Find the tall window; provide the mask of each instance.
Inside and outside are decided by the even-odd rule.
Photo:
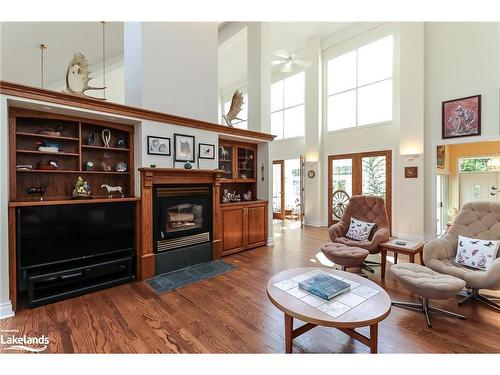
[[[271,133],[278,136],[276,139],[283,139],[297,137],[304,135],[305,114],[304,110],[305,96],[305,73],[301,72],[282,80],[275,82],[271,87]]]
[[[327,130],[331,131],[358,126],[385,122],[393,120],[393,36],[391,35],[344,54],[328,60],[327,67]]]
[[[243,102],[242,108],[237,117],[241,120],[235,119],[232,123],[233,127],[244,129],[248,129],[248,95],[243,89],[239,89],[243,94],[243,98],[244,104]],[[225,115],[229,112],[231,104],[233,93],[223,97],[223,115]]]

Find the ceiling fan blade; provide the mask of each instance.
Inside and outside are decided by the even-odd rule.
[[[280,72],[285,73],[287,73],[292,72],[293,68],[293,61],[287,61],[280,70]]]
[[[312,64],[312,61],[304,60],[294,60],[294,64],[301,68],[305,68],[304,69],[308,67]]]
[[[272,66],[277,66],[285,63],[289,60],[282,59],[280,60],[273,60],[271,63]]]
[[[292,54],[285,50],[278,50],[273,53],[273,54],[278,57],[280,57],[284,59],[289,59],[291,55]]]

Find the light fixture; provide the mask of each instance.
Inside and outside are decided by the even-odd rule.
[[[496,156],[494,157],[489,159],[487,163],[487,169],[490,171],[499,171],[500,169],[500,157]]]
[[[41,80],[40,85],[41,83],[41,88],[44,88],[44,55],[46,48],[47,50],[47,45],[43,43],[41,43],[39,44],[40,52],[40,68]]]
[[[412,161],[416,160],[419,156],[419,154],[408,154],[406,155],[405,155],[408,161]]]

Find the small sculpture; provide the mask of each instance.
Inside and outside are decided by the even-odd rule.
[[[27,190],[26,191],[28,195],[40,195],[40,201],[43,201],[43,195],[44,195],[46,191],[46,187],[42,186],[34,186],[27,188]]]
[[[89,171],[93,171],[94,169],[94,162],[89,160],[90,161],[86,161],[84,165],[84,170]]]
[[[251,201],[252,199],[252,192],[249,190],[248,192],[243,194],[243,199],[246,201]]]
[[[184,169],[192,169],[192,166],[190,162],[188,160],[184,165]]]
[[[87,60],[83,54],[79,53],[75,53],[72,59],[68,65],[66,76],[66,92],[72,94],[77,95],[84,96],[87,90],[103,90],[107,87],[92,87],[87,84],[93,78],[90,77],[89,64]],[[104,98],[94,98],[96,99],[105,100]]]
[[[127,148],[127,146],[125,138],[124,138],[122,134],[118,140],[117,140],[116,144],[116,148]]]
[[[108,198],[113,198],[112,192],[120,192],[122,199],[124,196],[121,186],[111,186],[106,184],[102,184],[101,187],[102,188],[106,188],[106,189],[108,193]]]
[[[126,171],[128,167],[126,163],[124,162],[118,162],[115,166],[115,170],[118,172],[124,172]]]
[[[39,170],[57,170],[58,168],[58,162],[55,160],[49,160],[47,164],[46,162],[45,164],[41,162],[38,163],[37,168]]]
[[[55,131],[48,129],[42,129],[38,131],[37,130],[37,134],[43,135],[54,136],[58,136],[58,137],[62,136],[64,128],[64,126],[58,126]]]
[[[236,193],[236,191],[230,192],[229,190],[225,189],[224,189],[223,193],[222,202],[225,203],[235,202],[239,202],[241,201],[241,197],[240,194]]]
[[[230,108],[227,114],[222,116],[224,117],[223,118],[229,127],[233,127],[232,125],[232,121],[236,119],[237,120],[243,120],[237,117],[241,110],[244,103],[243,97],[242,93],[238,90],[237,89],[233,95]]]
[[[78,176],[73,193],[72,192],[73,199],[87,199],[92,198],[90,186],[87,181],[84,181],[82,177]]]
[[[94,146],[95,144],[95,136],[93,131],[90,131],[87,136],[86,139],[86,144],[90,146]]]
[[[111,157],[109,154],[105,153],[103,156],[103,158],[100,164],[103,171],[109,172],[113,170],[112,169]]]
[[[219,149],[219,156],[221,160],[229,160],[227,159],[229,156],[229,151],[227,150],[222,146],[220,146]]]
[[[105,147],[108,148],[110,147],[111,135],[111,133],[109,129],[104,129],[102,132],[102,139]]]
[[[47,140],[43,140],[43,141],[38,142],[39,147],[38,148],[39,151],[46,152],[52,152],[56,153],[62,151],[62,148],[60,144],[56,142]]]

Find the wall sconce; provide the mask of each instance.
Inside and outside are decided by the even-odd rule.
[[[412,161],[416,160],[419,156],[419,154],[408,154],[406,155],[405,155],[408,161]]]

